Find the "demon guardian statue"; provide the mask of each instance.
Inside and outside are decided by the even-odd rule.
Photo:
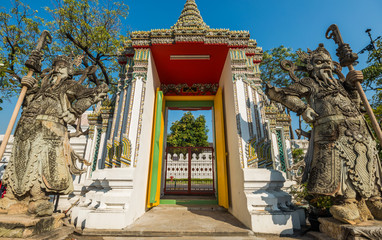
[[[14,143],[11,157],[4,176],[4,181],[7,186],[7,192],[5,196],[0,202],[0,210],[4,213],[27,213],[39,216],[51,215],[53,211],[53,206],[49,199],[49,194],[68,194],[73,191],[73,183],[72,174],[82,172],[76,168],[75,161],[78,157],[70,147],[67,124],[74,124],[76,119],[93,104],[99,101],[106,95],[108,88],[106,84],[99,84],[94,88],[88,88],[72,78],[74,73],[72,58],[65,56],[58,56],[53,63],[52,69],[48,69],[40,84],[32,77],[24,77],[21,84],[29,88],[24,102],[22,114],[14,134]]]
[[[281,63],[282,67],[289,72],[295,83],[285,88],[277,88],[270,85],[267,86],[267,94],[269,98],[282,104],[303,117],[306,122],[311,123],[313,127],[310,139],[312,147],[308,151],[306,159],[312,159],[307,164],[304,175],[309,193],[314,194],[333,196],[336,202],[330,209],[333,217],[341,221],[352,224],[374,218],[382,220],[381,183],[381,166],[376,145],[370,130],[360,110],[360,99],[355,87],[355,82],[364,80],[361,71],[350,71],[346,77],[342,75],[340,65],[333,61],[328,52],[321,43],[316,50],[305,52],[299,51],[298,54],[304,66],[302,70],[308,73],[309,77],[298,79],[293,72],[295,68],[294,64],[289,61]],[[336,73],[339,79],[334,78],[333,73]]]

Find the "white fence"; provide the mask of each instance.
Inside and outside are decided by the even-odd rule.
[[[213,164],[212,153],[202,153],[198,154],[194,153],[191,156],[191,179],[213,179]],[[175,154],[167,153],[166,179],[172,179],[170,178],[179,179],[184,179],[188,178],[189,163],[188,159],[189,153],[185,154],[181,153],[179,154],[173,153]]]

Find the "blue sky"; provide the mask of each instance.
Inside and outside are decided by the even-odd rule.
[[[327,40],[324,35],[327,28],[335,22],[339,27],[345,42],[350,44],[353,51],[358,52],[369,43],[369,38],[365,32],[366,28],[371,28],[374,38],[382,34],[382,0],[376,0],[267,0],[195,0],[206,24],[213,28],[227,28],[231,30],[248,30],[252,38],[257,40],[258,45],[265,50],[282,45],[296,49],[301,48],[305,50],[308,48],[315,49],[322,41],[335,59],[335,51],[336,47],[333,40]],[[161,1],[145,0],[128,0],[124,1],[130,8],[129,15],[124,23],[125,31],[160,29],[168,28],[175,24],[186,0],[167,0]],[[2,104],[4,110],[0,112],[0,133],[4,133],[16,101],[14,98],[11,103]],[[48,17],[43,14],[43,6],[49,5],[52,1],[23,0],[34,9],[38,10],[41,17]],[[361,69],[366,67],[367,54],[362,54],[359,59],[359,63],[356,69]],[[10,0],[3,0],[1,6],[8,8]],[[296,127],[297,121],[292,124]]]

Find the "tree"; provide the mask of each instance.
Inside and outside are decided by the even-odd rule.
[[[53,37],[53,43],[44,52],[43,69],[50,64],[57,55],[84,55],[76,73],[81,76],[81,69],[94,65],[98,67],[97,72],[90,76],[90,82],[96,82],[100,78],[110,85],[115,86],[118,72],[117,68],[118,64],[116,60],[119,51],[123,49],[126,37],[121,34],[122,25],[121,20],[126,19],[128,12],[128,6],[121,1],[105,0],[101,3],[97,0],[55,0],[55,7],[46,7],[45,11],[51,15],[52,21],[43,19],[38,16],[38,11],[33,10],[21,0],[13,0],[13,6],[9,11],[4,8],[0,9],[0,35],[1,39],[0,52],[0,98],[11,96],[18,92],[20,80],[28,70],[24,64],[30,53],[34,48],[42,29],[49,28]]]
[[[292,151],[292,157],[294,161],[294,163],[300,162],[300,161],[304,159],[305,155],[304,151],[302,150],[304,149],[298,148],[294,148]]]
[[[369,52],[368,61],[367,59],[368,67],[362,70],[364,77],[363,88],[364,86],[365,91],[375,91],[371,104],[377,119],[382,119],[382,65],[381,60],[382,62],[382,42],[377,40],[376,45],[376,49]],[[380,124],[381,126],[381,121]]]
[[[374,113],[377,120],[379,120],[379,125],[382,126],[382,67],[382,42],[377,40],[376,44],[376,48],[372,51],[369,52],[368,61],[367,59],[368,66],[362,70],[364,77],[364,81],[362,84],[365,91],[370,91],[370,90],[375,92],[372,98],[371,104]],[[382,161],[382,150],[379,143],[378,146],[380,150],[379,152],[380,158]],[[371,124],[368,115],[365,116],[371,126]]]
[[[122,50],[126,37],[121,34],[121,19],[126,19],[128,12],[128,6],[122,2],[109,0],[100,2],[97,0],[55,0],[56,4],[55,8],[45,8],[51,15],[54,20],[46,23],[52,31],[57,41],[53,48],[54,52],[59,52],[65,54],[69,54],[72,52],[86,56],[82,62],[83,67],[87,67],[90,65],[96,65],[100,70],[99,75],[104,79],[107,84],[111,84],[115,80],[110,73],[114,73],[118,72],[116,58],[120,50]],[[95,75],[92,80],[95,81]]]
[[[292,48],[284,47],[282,44],[281,46],[264,51],[263,55],[263,59],[260,65],[261,74],[261,78],[263,82],[263,85],[265,88],[265,84],[270,84],[277,87],[286,87],[294,83],[290,77],[288,73],[282,69],[280,65],[281,61],[286,60],[290,60],[290,61],[299,63],[297,54],[293,52]],[[296,76],[300,78],[304,77],[304,73],[300,72],[295,72]],[[290,128],[290,134],[292,139],[294,138],[294,134],[291,126]],[[288,108],[286,113],[290,114],[290,110]],[[301,117],[300,120],[300,125],[299,123],[301,129]]]
[[[206,125],[206,120],[204,115],[201,115],[195,119],[194,115],[190,111],[185,113],[180,120],[173,122],[170,128],[171,132],[167,137],[167,142],[168,146],[175,147],[209,147],[207,132],[209,131]]]
[[[261,78],[264,84],[268,83],[273,85],[277,87],[286,87],[293,83],[287,72],[283,70],[280,66],[280,62],[283,60],[289,60],[294,61],[297,59],[297,55],[293,52],[291,48],[285,47],[282,44],[281,46],[264,51],[263,55],[263,59],[260,65],[261,74]]]
[[[19,83],[21,80],[22,76],[26,74],[28,70],[24,65],[29,55],[30,51],[34,49],[37,40],[39,36],[42,23],[39,18],[33,16],[38,12],[31,9],[28,5],[24,4],[19,0],[14,0],[12,8],[8,10],[4,8],[0,8],[0,36],[1,40],[0,45],[0,96],[2,99],[6,99],[16,94],[19,89]]]

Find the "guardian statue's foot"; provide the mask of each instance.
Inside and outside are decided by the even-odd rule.
[[[366,204],[371,213],[374,217],[374,218],[378,220],[382,220],[382,199],[380,198],[375,198],[373,199],[368,199],[366,202]]]
[[[12,192],[11,188],[7,189],[7,192],[4,197],[0,199],[0,213],[3,214],[23,214],[27,213],[28,200],[24,198],[18,199],[17,199]]]
[[[28,213],[33,214],[39,217],[47,216],[51,216],[53,213],[53,204],[47,200],[38,200],[36,201],[30,201],[28,207]]]
[[[372,214],[366,204],[365,200],[363,199],[359,201],[358,202],[357,204],[360,216],[360,218],[362,222],[370,220],[374,220],[374,218]]]
[[[332,214],[334,218],[342,222],[351,224],[353,225],[358,223],[361,222],[360,217],[361,217],[355,200],[356,199],[352,200],[347,199],[342,203],[337,205],[333,205],[329,210],[331,214]]]
[[[26,201],[18,201],[15,199],[5,197],[0,200],[0,214],[26,214],[28,209],[28,206]]]

